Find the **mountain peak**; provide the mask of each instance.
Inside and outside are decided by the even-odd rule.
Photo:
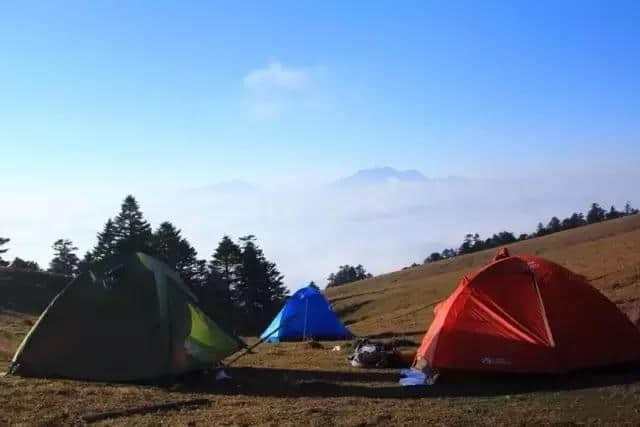
[[[416,170],[406,170],[402,171],[389,167],[379,167],[373,168],[359,170],[354,174],[350,176],[342,178],[334,182],[334,186],[357,186],[379,184],[392,181],[411,182],[415,182],[426,181],[427,179],[422,173]]]

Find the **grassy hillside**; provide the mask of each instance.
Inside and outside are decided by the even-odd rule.
[[[462,276],[489,262],[498,249],[491,249],[430,264],[379,276],[366,280],[328,289],[327,295],[342,318],[355,333],[363,335],[421,335],[432,321],[432,305],[446,296],[453,290]],[[540,255],[583,275],[596,287],[611,299],[636,323],[640,318],[640,214],[553,234],[512,244],[507,246],[512,254]]]
[[[377,425],[422,425],[623,424],[640,425],[640,376],[637,369],[600,370],[553,376],[483,376],[443,377],[436,386],[413,389],[397,387],[398,370],[370,370],[353,368],[347,363],[348,343],[327,342],[315,347],[305,343],[284,343],[259,347],[228,370],[234,380],[222,383],[209,376],[182,379],[169,386],[95,383],[54,379],[35,379],[10,376],[0,379],[0,424],[84,424],[82,416],[94,412],[121,410],[152,404],[164,404],[196,399],[205,400],[198,406],[146,413],[105,420],[102,424],[150,425],[329,425],[352,426]],[[431,321],[433,303],[445,297],[455,286],[462,275],[487,262],[496,250],[491,250],[384,275],[329,290],[328,295],[345,321],[357,334],[385,337],[406,335],[415,341],[419,340]],[[640,311],[640,214],[510,245],[509,249],[516,254],[537,254],[558,262],[585,276],[637,322]],[[0,371],[7,366],[2,350],[8,358],[35,318],[33,314],[5,310],[0,313]],[[344,345],[341,351],[330,350],[337,344]]]

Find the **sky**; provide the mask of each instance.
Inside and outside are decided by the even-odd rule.
[[[51,243],[60,236],[72,239],[83,253],[95,244],[95,234],[131,192],[154,227],[164,220],[174,221],[203,257],[209,257],[222,235],[256,234],[268,257],[278,264],[292,290],[311,279],[321,283],[339,264],[360,263],[377,275],[423,259],[432,250],[459,244],[465,232],[532,231],[538,221],[584,209],[590,201],[621,206],[628,199],[640,206],[637,162],[640,157],[640,4],[636,1],[512,1],[506,2],[386,1],[353,2],[327,1],[159,1],[1,1],[0,5],[0,236],[12,238],[6,258],[17,256],[47,264],[52,255]],[[362,189],[338,189],[330,183],[373,166],[418,170],[428,178],[423,183],[381,182]]]

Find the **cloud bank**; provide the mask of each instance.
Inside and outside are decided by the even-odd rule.
[[[533,232],[538,221],[547,222],[552,215],[564,217],[575,211],[585,212],[591,202],[599,202],[607,208],[612,202],[620,209],[627,199],[640,206],[640,190],[634,185],[640,174],[631,171],[627,174],[565,177],[561,180],[549,175],[516,180],[491,180],[460,178],[429,178],[418,180],[391,179],[345,186],[331,184],[309,187],[265,188],[240,181],[234,181],[186,190],[165,191],[148,188],[134,193],[146,216],[155,228],[161,221],[168,220],[174,223],[197,249],[201,258],[209,258],[222,236],[228,234],[235,238],[248,234],[255,234],[269,259],[277,263],[290,289],[295,289],[312,280],[324,285],[326,277],[340,265],[361,263],[374,274],[392,271],[422,260],[432,251],[459,246],[465,233],[478,232],[484,237],[498,231]],[[108,217],[115,215],[125,194],[92,190],[78,204],[78,191],[67,190],[41,198],[22,192],[0,210],[0,236],[13,238],[5,258],[34,259],[45,266],[51,256],[50,244],[59,237],[71,238],[83,252],[95,244],[95,236]]]

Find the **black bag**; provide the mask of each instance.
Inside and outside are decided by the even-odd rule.
[[[372,342],[366,339],[357,340],[353,353],[348,358],[351,362],[352,366],[359,367],[384,368],[389,366],[390,358],[390,352],[386,349],[384,344]]]

